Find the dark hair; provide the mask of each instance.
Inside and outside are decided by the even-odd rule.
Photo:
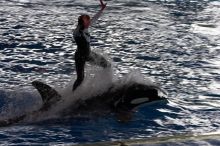
[[[84,23],[83,18],[90,19],[90,16],[85,14],[78,17],[78,24],[80,27],[80,29],[84,29]]]

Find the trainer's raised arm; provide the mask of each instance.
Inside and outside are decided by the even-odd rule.
[[[104,5],[103,0],[100,0],[100,4],[101,8],[98,13],[95,14],[91,20],[90,26],[91,24],[91,26],[95,24],[95,23],[99,18],[106,7],[107,3],[105,3]]]

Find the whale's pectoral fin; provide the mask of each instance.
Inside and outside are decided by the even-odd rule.
[[[131,111],[119,111],[121,112],[117,112],[115,115],[118,122],[123,122],[123,123],[131,121],[133,117],[133,112]]]
[[[41,109],[39,110],[49,110],[47,109],[51,107],[51,105],[52,105],[59,101],[60,99],[61,101],[61,95],[54,89],[48,85],[46,85],[46,84],[39,81],[33,81],[32,84],[38,91],[39,92],[41,96],[43,101],[43,105]]]

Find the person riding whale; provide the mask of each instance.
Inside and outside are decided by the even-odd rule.
[[[75,30],[74,31],[73,36],[76,43],[77,47],[75,54],[75,66],[77,74],[77,78],[74,84],[73,85],[72,91],[73,91],[78,87],[80,86],[84,79],[84,70],[85,64],[86,62],[90,62],[100,66],[104,68],[110,67],[111,65],[104,57],[92,51],[91,52],[90,43],[90,35],[88,31],[89,27],[93,25],[98,19],[101,15],[106,7],[107,4],[105,4],[104,5],[103,0],[100,0],[101,10],[100,8],[99,12],[94,15],[92,19],[90,19],[90,16],[85,14],[78,17],[78,24]]]

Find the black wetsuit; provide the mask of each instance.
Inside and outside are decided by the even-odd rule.
[[[87,30],[86,29],[82,30],[80,28],[76,28],[76,29],[74,32],[74,39],[76,43],[77,47],[77,49],[75,53],[75,63],[77,75],[77,78],[73,86],[73,90],[75,90],[82,82],[84,78],[84,70],[85,62],[88,61],[98,65],[104,68],[109,67],[110,65],[110,63],[102,56],[98,55],[98,54],[91,51],[90,44],[90,36]]]

